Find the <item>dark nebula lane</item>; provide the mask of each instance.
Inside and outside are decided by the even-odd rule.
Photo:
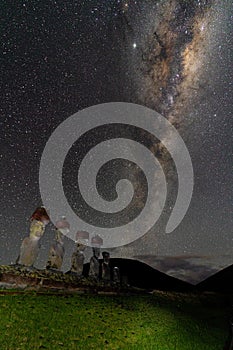
[[[168,118],[175,126],[179,128],[181,122],[180,117],[184,113],[187,106],[195,96],[200,87],[203,71],[207,58],[207,52],[209,49],[209,37],[213,29],[211,26],[211,17],[213,14],[212,6],[214,1],[187,1],[169,0],[171,1],[157,2],[155,7],[150,8],[148,15],[150,19],[150,28],[144,34],[140,40],[140,51],[136,53],[132,53],[132,72],[138,85],[138,96],[139,102],[147,106],[156,110]],[[143,32],[143,22],[141,25]],[[135,54],[139,57],[134,58]]]

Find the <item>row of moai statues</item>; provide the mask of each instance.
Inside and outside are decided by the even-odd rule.
[[[120,277],[119,268],[117,267],[113,267],[112,269],[110,262],[110,253],[105,251],[102,252],[102,254],[103,260],[101,264],[99,263],[100,249],[101,248],[95,247],[93,249],[92,247],[93,253],[93,255],[90,260],[89,277],[93,278],[96,280],[102,279],[104,281],[108,282],[112,281],[115,283],[119,283],[120,281]]]
[[[45,208],[44,207],[40,207],[35,210],[30,219],[30,235],[24,239],[20,248],[20,253],[16,263],[30,268],[33,266],[38,256],[40,246],[39,242],[45,231],[46,226],[50,220]],[[105,281],[109,281],[120,282],[119,268],[115,267],[111,269],[109,252],[102,251],[103,261],[100,265],[99,259],[100,255],[100,248],[103,244],[103,240],[97,235],[91,238],[91,243],[93,255],[90,260],[90,266],[88,276],[95,280],[101,279]],[[51,246],[50,246],[48,258],[46,265],[46,270],[57,271],[61,271],[65,251],[64,246],[64,236],[68,234],[70,229],[70,226],[65,217],[61,217],[61,219],[56,222],[56,226],[55,239]],[[69,273],[79,276],[83,276],[83,270],[85,258],[84,252],[89,241],[89,233],[85,231],[79,231],[76,235],[76,248],[71,257],[71,268]]]

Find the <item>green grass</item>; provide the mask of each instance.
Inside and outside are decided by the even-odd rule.
[[[228,334],[226,316],[227,312],[216,299],[206,304],[207,299],[193,296],[171,293],[157,292],[153,295],[110,296],[96,295],[38,295],[31,293],[12,295],[0,295],[0,350],[63,349],[94,349],[99,350],[103,349],[136,350],[150,349],[155,350],[215,350],[222,350]]]

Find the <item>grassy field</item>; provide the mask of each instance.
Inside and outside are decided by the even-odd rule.
[[[101,295],[39,295],[28,292],[24,294],[12,295],[0,295],[0,350],[39,349],[98,349],[141,350],[145,349],[158,350],[222,350],[228,334],[227,319],[227,310],[217,300],[191,295],[185,295],[173,293],[157,292],[152,295],[111,296]]]

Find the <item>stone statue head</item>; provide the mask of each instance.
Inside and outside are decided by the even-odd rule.
[[[39,240],[43,235],[45,230],[45,226],[42,221],[34,220],[31,221],[30,230],[30,238],[37,240]]]
[[[62,232],[58,229],[57,228],[55,238],[57,242],[61,243],[62,245],[64,237],[64,236]]]
[[[86,247],[87,246],[79,242],[76,243],[77,251],[82,252],[85,250]]]
[[[93,254],[95,257],[99,258],[100,254],[100,248],[98,247],[94,247],[92,248]]]
[[[68,221],[67,221],[65,216],[62,216],[56,223],[56,225],[55,225],[58,231],[59,230],[63,235],[67,235],[69,233],[70,229],[70,225]]]
[[[104,261],[108,262],[110,259],[110,253],[105,251],[103,252],[102,253],[102,254]]]

